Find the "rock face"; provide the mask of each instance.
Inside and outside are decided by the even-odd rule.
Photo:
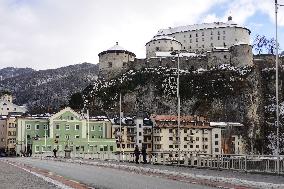
[[[56,111],[62,106],[68,104],[68,99],[73,93],[80,92],[87,86],[92,82],[97,79],[98,70],[98,66],[93,64],[87,63],[73,65],[56,69],[44,70],[29,72],[25,74],[22,74],[5,79],[0,82],[0,90],[8,90],[13,94],[14,98],[14,103],[21,105],[26,104],[28,108],[30,113],[44,113],[48,111]]]

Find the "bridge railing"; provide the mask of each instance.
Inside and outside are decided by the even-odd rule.
[[[180,159],[178,152],[174,152],[155,152],[147,154],[147,163],[165,165],[176,165],[201,168],[218,169],[236,170],[241,171],[250,172],[277,173],[284,174],[284,156],[262,155],[247,155],[225,154],[210,154],[187,152],[181,152]],[[98,160],[107,161],[116,161],[131,162],[135,162],[135,158],[134,154],[129,152],[117,153],[100,152],[96,153],[76,152],[71,152],[71,158],[78,159]],[[37,153],[32,156],[39,157],[52,157],[54,153],[48,152],[42,153]],[[65,152],[58,152],[57,155],[59,157],[65,157]],[[277,165],[278,159],[279,157],[279,172]],[[142,162],[142,155],[140,155],[139,161]]]

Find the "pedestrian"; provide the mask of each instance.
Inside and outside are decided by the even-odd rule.
[[[56,156],[57,150],[57,149],[54,148],[53,152],[54,154],[54,158],[58,157]]]
[[[141,151],[143,159],[143,163],[146,164],[147,162],[147,156],[146,147],[144,144]]]
[[[135,159],[136,164],[139,164],[139,158],[140,152],[137,144],[134,151]]]

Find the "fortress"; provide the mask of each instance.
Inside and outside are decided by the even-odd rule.
[[[173,67],[177,67],[177,58],[180,57],[180,69],[196,70],[200,68],[207,69],[222,64],[230,64],[237,67],[249,66],[253,66],[253,57],[252,48],[250,45],[250,29],[235,24],[229,15],[227,23],[219,22],[198,24],[165,29],[161,29],[150,41],[146,43],[146,59],[137,59],[134,53],[123,48],[117,42],[116,45],[105,51],[99,53],[99,76],[107,79],[112,78],[121,73],[130,69],[140,69],[146,67],[155,67],[160,66]],[[173,50],[179,53],[176,55],[172,55]]]

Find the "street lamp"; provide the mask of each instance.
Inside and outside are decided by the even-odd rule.
[[[177,72],[177,90],[178,106],[178,111],[177,109],[178,113],[178,164],[180,164],[180,77],[179,73],[180,67],[180,53],[182,52],[178,51],[174,51],[170,53],[172,54],[170,55],[178,55],[178,59]]]
[[[276,33],[275,31],[276,39],[276,117],[277,137],[277,169],[278,175],[280,172],[280,159],[279,154],[280,156],[279,141],[279,89],[278,91],[279,85],[279,62],[278,64],[279,60],[278,49],[279,48],[278,41],[278,22],[277,24],[278,19],[277,15],[278,11],[278,7],[280,6],[284,6],[284,5],[278,4],[277,0],[275,0],[275,17]]]

